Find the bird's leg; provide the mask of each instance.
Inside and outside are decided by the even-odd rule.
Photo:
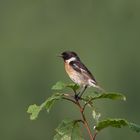
[[[77,102],[80,98],[79,99],[79,94],[80,92],[77,93],[76,92],[74,97]]]
[[[85,88],[79,92],[80,93],[75,94],[75,99],[78,100],[80,99],[87,88],[88,86],[87,85],[83,87]]]
[[[87,85],[85,86],[84,87],[83,91],[78,94],[80,99],[87,88],[88,86]]]
[[[79,93],[80,92],[77,93],[75,89],[73,89],[74,93],[74,97],[77,102],[79,99],[78,97]]]
[[[75,97],[76,102],[77,101],[81,98],[79,96],[81,92],[81,90],[77,93],[78,92],[74,92],[75,94],[74,99]]]

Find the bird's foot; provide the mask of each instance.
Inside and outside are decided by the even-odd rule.
[[[74,98],[75,98],[76,101],[80,100],[82,98],[78,95],[80,94],[75,94]]]

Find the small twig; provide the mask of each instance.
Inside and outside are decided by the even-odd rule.
[[[62,97],[63,99],[73,102],[75,104],[77,103],[72,99],[66,97]]]
[[[67,93],[63,94],[64,96],[73,98],[75,96],[71,95],[71,93],[65,94]]]
[[[83,108],[83,112],[84,111],[87,105],[90,104],[92,107],[93,105],[91,103],[92,99],[90,100],[84,104]]]
[[[97,132],[95,132],[94,135],[93,140],[95,140],[97,135]]]

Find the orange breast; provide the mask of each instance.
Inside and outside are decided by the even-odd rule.
[[[72,67],[67,63],[65,61],[65,69],[67,73],[69,76],[73,74],[73,72],[74,72]]]
[[[65,62],[65,69],[71,80],[80,85],[84,85],[85,83],[84,77],[78,72],[73,69],[69,64]]]

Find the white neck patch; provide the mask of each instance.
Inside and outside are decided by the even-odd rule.
[[[71,57],[71,58],[65,61],[68,63],[72,62],[70,61],[75,61],[77,59],[75,57]]]

